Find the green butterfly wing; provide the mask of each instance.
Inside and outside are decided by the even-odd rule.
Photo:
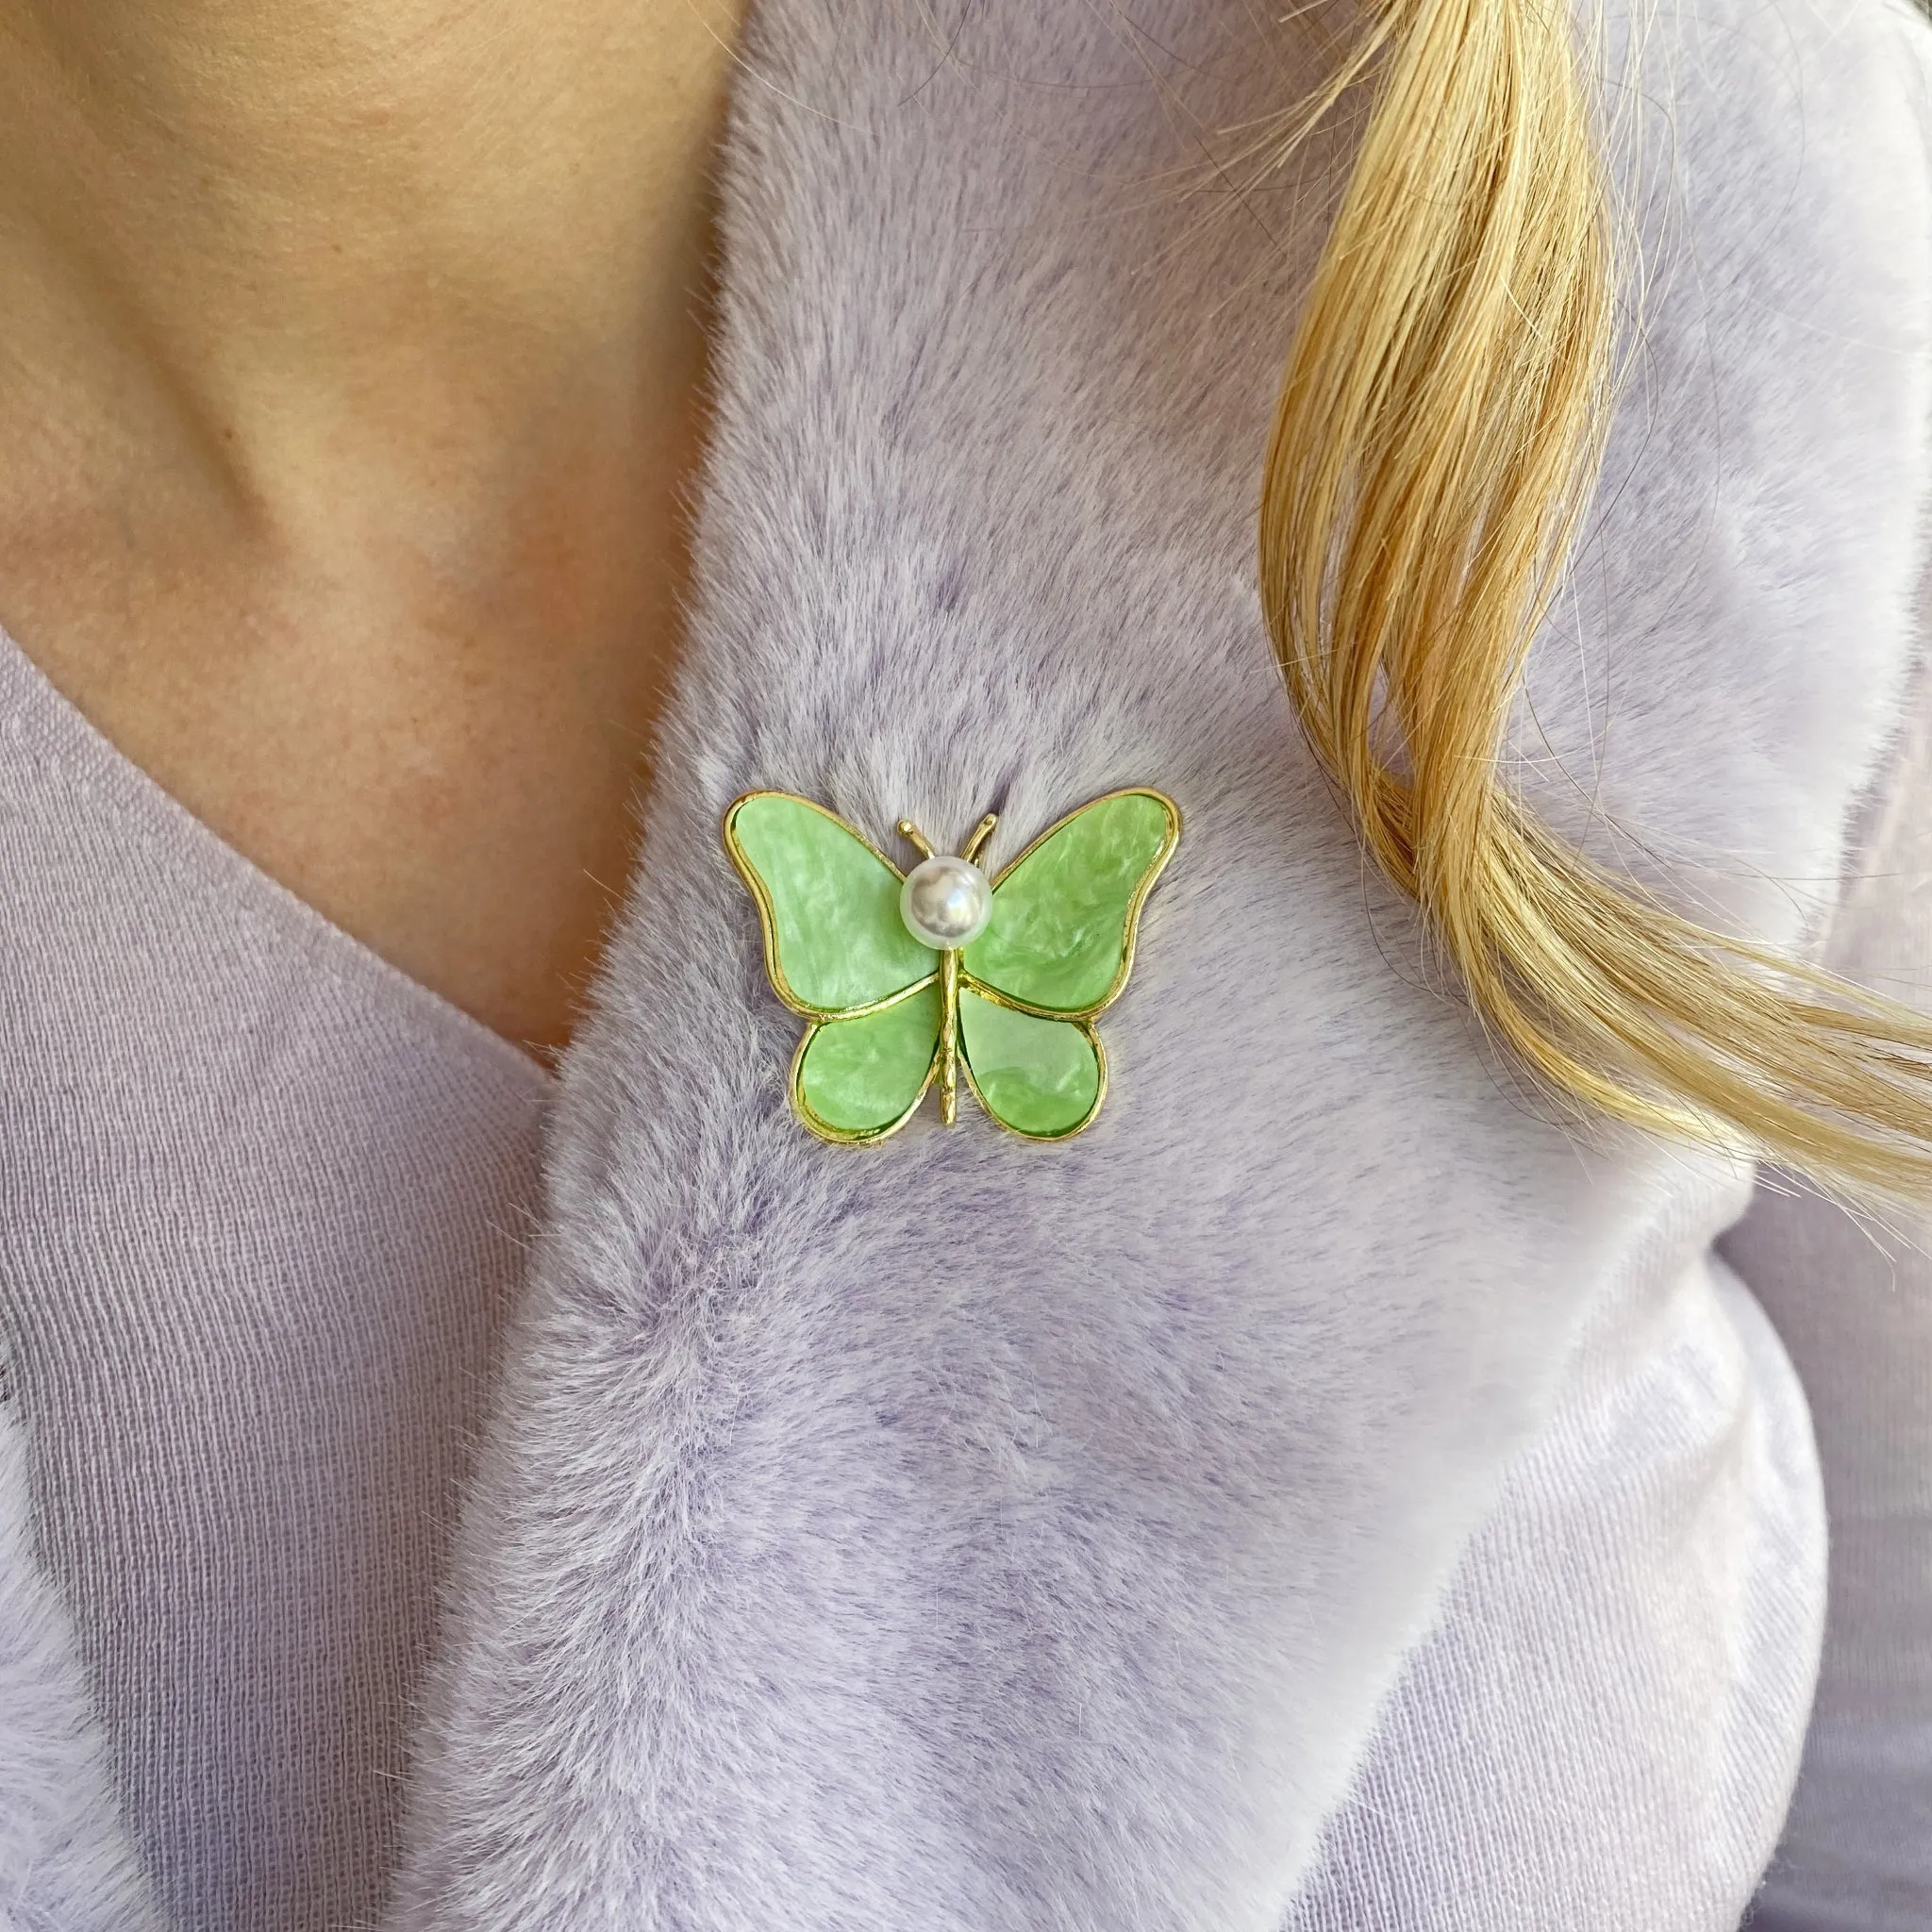
[[[1080,1131],[1096,1114],[1106,1092],[1106,1058],[1091,1024],[1047,1019],[991,1000],[964,984],[958,994],[960,1061],[970,1086],[991,1117],[1011,1130],[1031,1139],[1059,1140]]]
[[[1032,842],[994,881],[991,919],[985,932],[963,952],[962,964],[968,976],[1020,1008],[1051,1018],[1089,1020],[1113,1002],[1129,977],[1141,908],[1180,838],[1180,813],[1173,802],[1158,791],[1136,788],[1106,795],[1071,813]]]
[[[939,956],[911,936],[899,911],[902,875],[867,841],[836,815],[802,797],[779,791],[757,791],[736,800],[724,820],[724,843],[758,904],[768,970],[775,992],[791,1009],[814,1020],[850,1014],[896,998],[938,973]]]
[[[815,1133],[827,1141],[860,1143],[882,1140],[905,1124],[920,1104],[937,1073],[941,1022],[941,993],[930,980],[898,1000],[855,1016],[820,1022],[808,1030],[793,1061],[790,1093],[798,1117]]]
[[[991,1116],[1012,1131],[1036,1139],[1062,1140],[1082,1129],[1096,1116],[1108,1088],[1105,1052],[1091,1022],[1119,995],[1130,973],[1141,907],[1179,840],[1181,814],[1170,799],[1152,790],[1134,789],[1097,798],[1052,826],[1003,870],[994,883],[991,918],[986,932],[961,954],[959,1052],[969,1083]]]
[[[944,1003],[939,954],[911,936],[899,912],[902,874],[851,826],[808,798],[762,791],[741,797],[725,814],[724,844],[759,907],[767,970],[780,1000],[811,1021],[791,1064],[791,1100],[804,1124],[827,1141],[859,1143],[883,1140],[911,1118],[940,1071]],[[988,930],[961,954],[956,1037],[961,1072],[990,1115],[1007,1128],[1034,1140],[1064,1140],[1092,1121],[1107,1092],[1106,1056],[1091,1021],[1118,996],[1131,970],[1141,908],[1178,841],[1181,816],[1170,799],[1137,788],[1096,799],[1049,828],[997,875]]]

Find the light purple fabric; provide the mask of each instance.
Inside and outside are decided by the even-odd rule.
[[[1791,1813],[1752,1925],[1755,1932],[1920,1932],[1932,1923],[1932,1213],[1874,1226],[1790,1182],[1761,1189],[1749,1218],[1725,1240],[1725,1253],[1761,1298],[1802,1373],[1816,1422],[1831,1524],[1830,1607],[1821,1684]],[[1838,969],[1932,1012],[1932,679],[1926,679],[1859,877],[1834,924],[1829,958]],[[1923,615],[1932,635],[1932,581]]]
[[[1271,187],[1209,202],[1201,131],[1245,141],[1298,78],[1264,61],[1247,0],[1151,0],[1132,16],[1070,0],[927,9],[768,0],[757,8],[722,184],[726,228],[712,446],[688,662],[659,747],[641,865],[557,1098],[543,1219],[464,1516],[458,1587],[417,1762],[396,1932],[1279,1932],[1283,1921],[1417,1932],[1730,1932],[1776,1836],[1799,1751],[1818,1579],[1809,1450],[1777,1344],[1708,1244],[1743,1206],[1748,1175],[1609,1132],[1584,1140],[1529,1104],[1425,972],[1406,909],[1374,884],[1291,725],[1253,595],[1252,509],[1268,404],[1307,258]],[[1929,469],[1932,173],[1903,83],[1927,35],[1888,0],[1694,0],[1656,11],[1621,176],[1644,251],[1642,335],[1601,497],[1536,658],[1524,783],[1570,827],[1691,865],[1686,894],[1782,944],[1811,930],[1790,884],[1840,876],[1845,816],[1895,726]],[[718,815],[748,785],[806,789],[882,836],[900,813],[958,832],[994,805],[1008,841],[1108,785],[1154,780],[1189,810],[1189,840],[1150,910],[1133,987],[1106,1023],[1118,1084],[1096,1133],[1060,1150],[931,1126],[870,1158],[808,1142],[783,1111],[795,1020],[773,999]],[[0,1843],[0,1927],[125,1932],[130,1914],[65,1901],[121,1877],[39,1575],[0,1567],[0,1809],[51,1765],[63,1801]],[[932,1203],[972,1205],[969,1238],[935,1244]]]
[[[15,1335],[54,1564],[75,1604],[142,1847],[179,1925],[222,1932],[316,1932],[372,1921],[391,1872],[407,1700],[424,1655],[442,1508],[519,1250],[504,1239],[531,1191],[548,1075],[291,899],[158,791],[0,638],[0,715],[6,719],[0,885],[13,912],[14,982],[6,1042],[17,1079],[0,1152],[40,1178],[16,1223],[43,1262],[5,1270],[4,1327]],[[1285,1932],[1527,1932],[1626,1900],[1625,1916],[1725,1924],[1764,1819],[1780,1806],[1816,1660],[1823,1537],[1802,1395],[1749,1297],[1699,1266],[1639,1275],[1591,1324],[1552,1419],[1460,1570],[1440,1630],[1413,1657]],[[1696,1764],[1702,1807],[1684,1809],[1644,1747]],[[1667,1646],[1628,1642],[1633,1629],[1671,1631]]]
[[[804,4],[758,9],[724,186],[723,329],[691,652],[657,762],[641,869],[562,1084],[548,1222],[476,1490],[395,1920],[411,1932],[1280,1932],[1374,1750],[1413,1787],[1441,1770],[1424,1643],[1499,1507],[1544,1506],[1524,1475],[1599,1321],[1679,1303],[1731,1383],[1711,1464],[1779,1464],[1749,1373],[1778,1351],[1706,1251],[1749,1192],[1746,1174],[1607,1132],[1579,1141],[1511,1087],[1363,864],[1289,721],[1252,591],[1254,484],[1298,263],[1271,286],[1237,210],[1163,185],[1205,180],[1202,130],[1254,128],[1291,88],[1255,51],[1253,9],[1184,0],[1120,12],[1060,0],[948,12]],[[1563,821],[1661,858],[1697,908],[1794,943],[1842,869],[1844,818],[1897,719],[1926,475],[1927,157],[1902,87],[1924,28],[1888,7],[1702,0],[1657,10],[1625,108],[1641,151],[1624,176],[1646,249],[1642,327],[1599,503],[1538,654],[1523,778]],[[782,1078],[799,1028],[767,989],[755,921],[717,835],[734,792],[778,784],[824,800],[882,839],[902,814],[944,836],[1000,809],[993,860],[1083,797],[1136,781],[1172,790],[1190,831],[1149,911],[1133,985],[1106,1022],[1117,1083],[1099,1128],[1045,1160],[966,1122],[841,1161],[785,1118]],[[1735,1927],[1782,1821],[1804,1711],[1681,1682],[1671,1728],[1603,1726],[1541,1809],[1464,1807],[1492,1862],[1458,1893],[1464,1838],[1409,1837],[1424,1895],[1469,1924],[1688,1932]],[[1668,1690],[1684,1626],[1647,1619],[1621,1558],[1660,1550],[1723,1662],[1802,1627],[1818,1578],[1705,1526],[1660,1478],[1688,1435],[1632,1427],[1615,1504],[1569,1517],[1603,1592],[1593,1606],[1526,1591],[1514,1641],[1544,1669],[1502,1679],[1465,1655],[1436,1677],[1507,1697],[1510,1748],[1540,1731],[1553,1678],[1583,1717],[1641,1709],[1589,1694],[1606,1654]],[[1691,1888],[1672,1888],[1672,1828],[1709,1805],[1757,1727],[1752,1798]],[[1412,1662],[1423,1722],[1380,1728]],[[935,1244],[932,1203],[972,1205],[967,1235]],[[1544,1766],[1515,1761],[1493,1788],[1534,1791]],[[1598,1887],[1571,1884],[1586,1837]]]
[[[108,745],[7,639],[0,641],[0,1320],[28,1441],[42,1553],[73,1609],[126,1816],[175,1922],[197,1932],[358,1925],[375,1918],[391,1863],[413,1699],[428,1649],[453,1511],[502,1319],[521,1275],[552,1077],[534,1061],[394,971],[247,863]]]

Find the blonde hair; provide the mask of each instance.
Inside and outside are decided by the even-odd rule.
[[[1768,1158],[1847,1194],[1901,1200],[1932,1194],[1932,1024],[1823,971],[1700,925],[1566,844],[1532,814],[1500,763],[1528,643],[1547,606],[1600,462],[1614,350],[1611,232],[1597,125],[1563,0],[1380,0],[1361,41],[1289,135],[1298,141],[1344,92],[1366,81],[1370,99],[1357,157],[1297,328],[1280,393],[1264,480],[1258,555],[1264,607],[1302,724],[1382,872],[1416,901],[1485,1024],[1556,1093],[1642,1127]]]

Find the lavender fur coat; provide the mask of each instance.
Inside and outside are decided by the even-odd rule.
[[[534,1275],[473,1491],[391,1932],[1337,1932],[1340,1927],[1734,1927],[1787,1816],[1819,1662],[1824,1551],[1817,1462],[1790,1361],[1711,1244],[1748,1202],[1749,1174],[1612,1133],[1583,1141],[1510,1078],[1422,958],[1409,914],[1371,877],[1295,733],[1257,610],[1250,538],[1271,392],[1320,221],[1241,158],[1243,125],[1298,96],[1310,75],[1243,0],[764,2],[751,25],[724,174],[724,314],[689,662],[664,733],[629,907],[565,1075]],[[1520,740],[1527,784],[1559,824],[1707,913],[1794,944],[1821,934],[1857,807],[1890,767],[1905,703],[1932,443],[1931,32],[1897,0],[1673,0],[1608,33],[1603,69],[1633,251],[1630,367],[1598,508],[1537,657]],[[1189,831],[1150,908],[1133,984],[1107,1024],[1115,1087],[1098,1128],[1061,1148],[1013,1142],[972,1115],[858,1153],[808,1140],[781,1105],[794,1024],[766,988],[751,907],[719,845],[723,806],[754,785],[810,793],[882,838],[901,814],[951,840],[996,807],[1006,841],[1122,783],[1172,791]],[[0,1413],[0,1929],[124,1932],[150,1924],[59,1604],[35,1564],[18,1435]]]

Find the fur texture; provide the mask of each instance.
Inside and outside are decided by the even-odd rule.
[[[949,13],[941,48],[924,10],[779,5],[759,17],[733,141],[721,395],[700,552],[702,607],[599,1016],[572,1057],[547,1239],[470,1532],[474,1558],[423,1784],[401,1922],[416,1927],[1273,1928],[1450,1568],[1542,1413],[1585,1312],[1630,1267],[1679,1267],[1737,1206],[1738,1179],[1626,1141],[1585,1151],[1501,1079],[1361,865],[1288,720],[1251,593],[1248,533],[1269,396],[1303,256],[1268,257],[1266,197],[1235,213],[1174,191],[1200,161],[1195,130],[1233,125],[1293,86],[1257,56],[1244,8],[1172,4],[1136,17],[1055,1]],[[1655,29],[1629,180],[1651,251],[1641,345],[1593,538],[1540,669],[1535,715],[1563,761],[1541,778],[1555,811],[1586,795],[1674,859],[1729,851],[1775,880],[1835,877],[1845,806],[1880,747],[1899,675],[1925,458],[1926,167],[1903,92],[1903,14],[1723,0]],[[791,1024],[764,987],[754,920],[717,843],[724,803],[755,784],[816,795],[883,838],[903,812],[943,836],[999,808],[1004,850],[1074,802],[1136,780],[1173,790],[1190,830],[1149,914],[1134,986],[1105,1024],[1119,1078],[1099,1129],[1050,1154],[964,1125],[852,1158],[808,1142],[782,1110]],[[1804,924],[1787,892],[1706,877],[1683,888],[1789,941]]]
[[[25,1446],[0,1374],[0,1932],[143,1932],[159,1926],[112,1799],[98,1724],[92,1717],[69,1618],[34,1559],[29,1539]]]
[[[566,1074],[536,1268],[475,1495],[394,1923],[414,1932],[1274,1930],[1389,1692],[1597,1306],[1634,1270],[1683,1268],[1738,1206],[1742,1177],[1622,1137],[1584,1145],[1514,1088],[1420,959],[1411,922],[1362,868],[1289,718],[1252,592],[1252,513],[1272,389],[1313,236],[1274,185],[1230,194],[1217,133],[1295,98],[1308,75],[1272,52],[1241,0],[1159,0],[1126,16],[1074,0],[925,8],[768,0],[755,21],[727,156],[723,339],[689,663],[664,734],[632,897]],[[1907,18],[1880,0],[1703,0],[1648,28],[1625,174],[1650,280],[1601,509],[1539,661],[1522,741],[1547,809],[1781,941],[1806,929],[1803,888],[1837,876],[1847,806],[1881,754],[1901,675],[1927,444],[1928,168],[1907,93]],[[794,1026],[765,987],[755,917],[717,838],[724,804],[758,784],[818,796],[884,841],[902,813],[948,839],[997,808],[995,859],[1074,803],[1134,781],[1173,791],[1189,831],[1150,908],[1132,986],[1105,1022],[1115,1088],[1098,1128],[1060,1149],[1012,1142],[971,1116],[858,1155],[810,1142],[783,1109]],[[63,1752],[69,1816],[104,1820],[59,1719],[12,1749]]]

